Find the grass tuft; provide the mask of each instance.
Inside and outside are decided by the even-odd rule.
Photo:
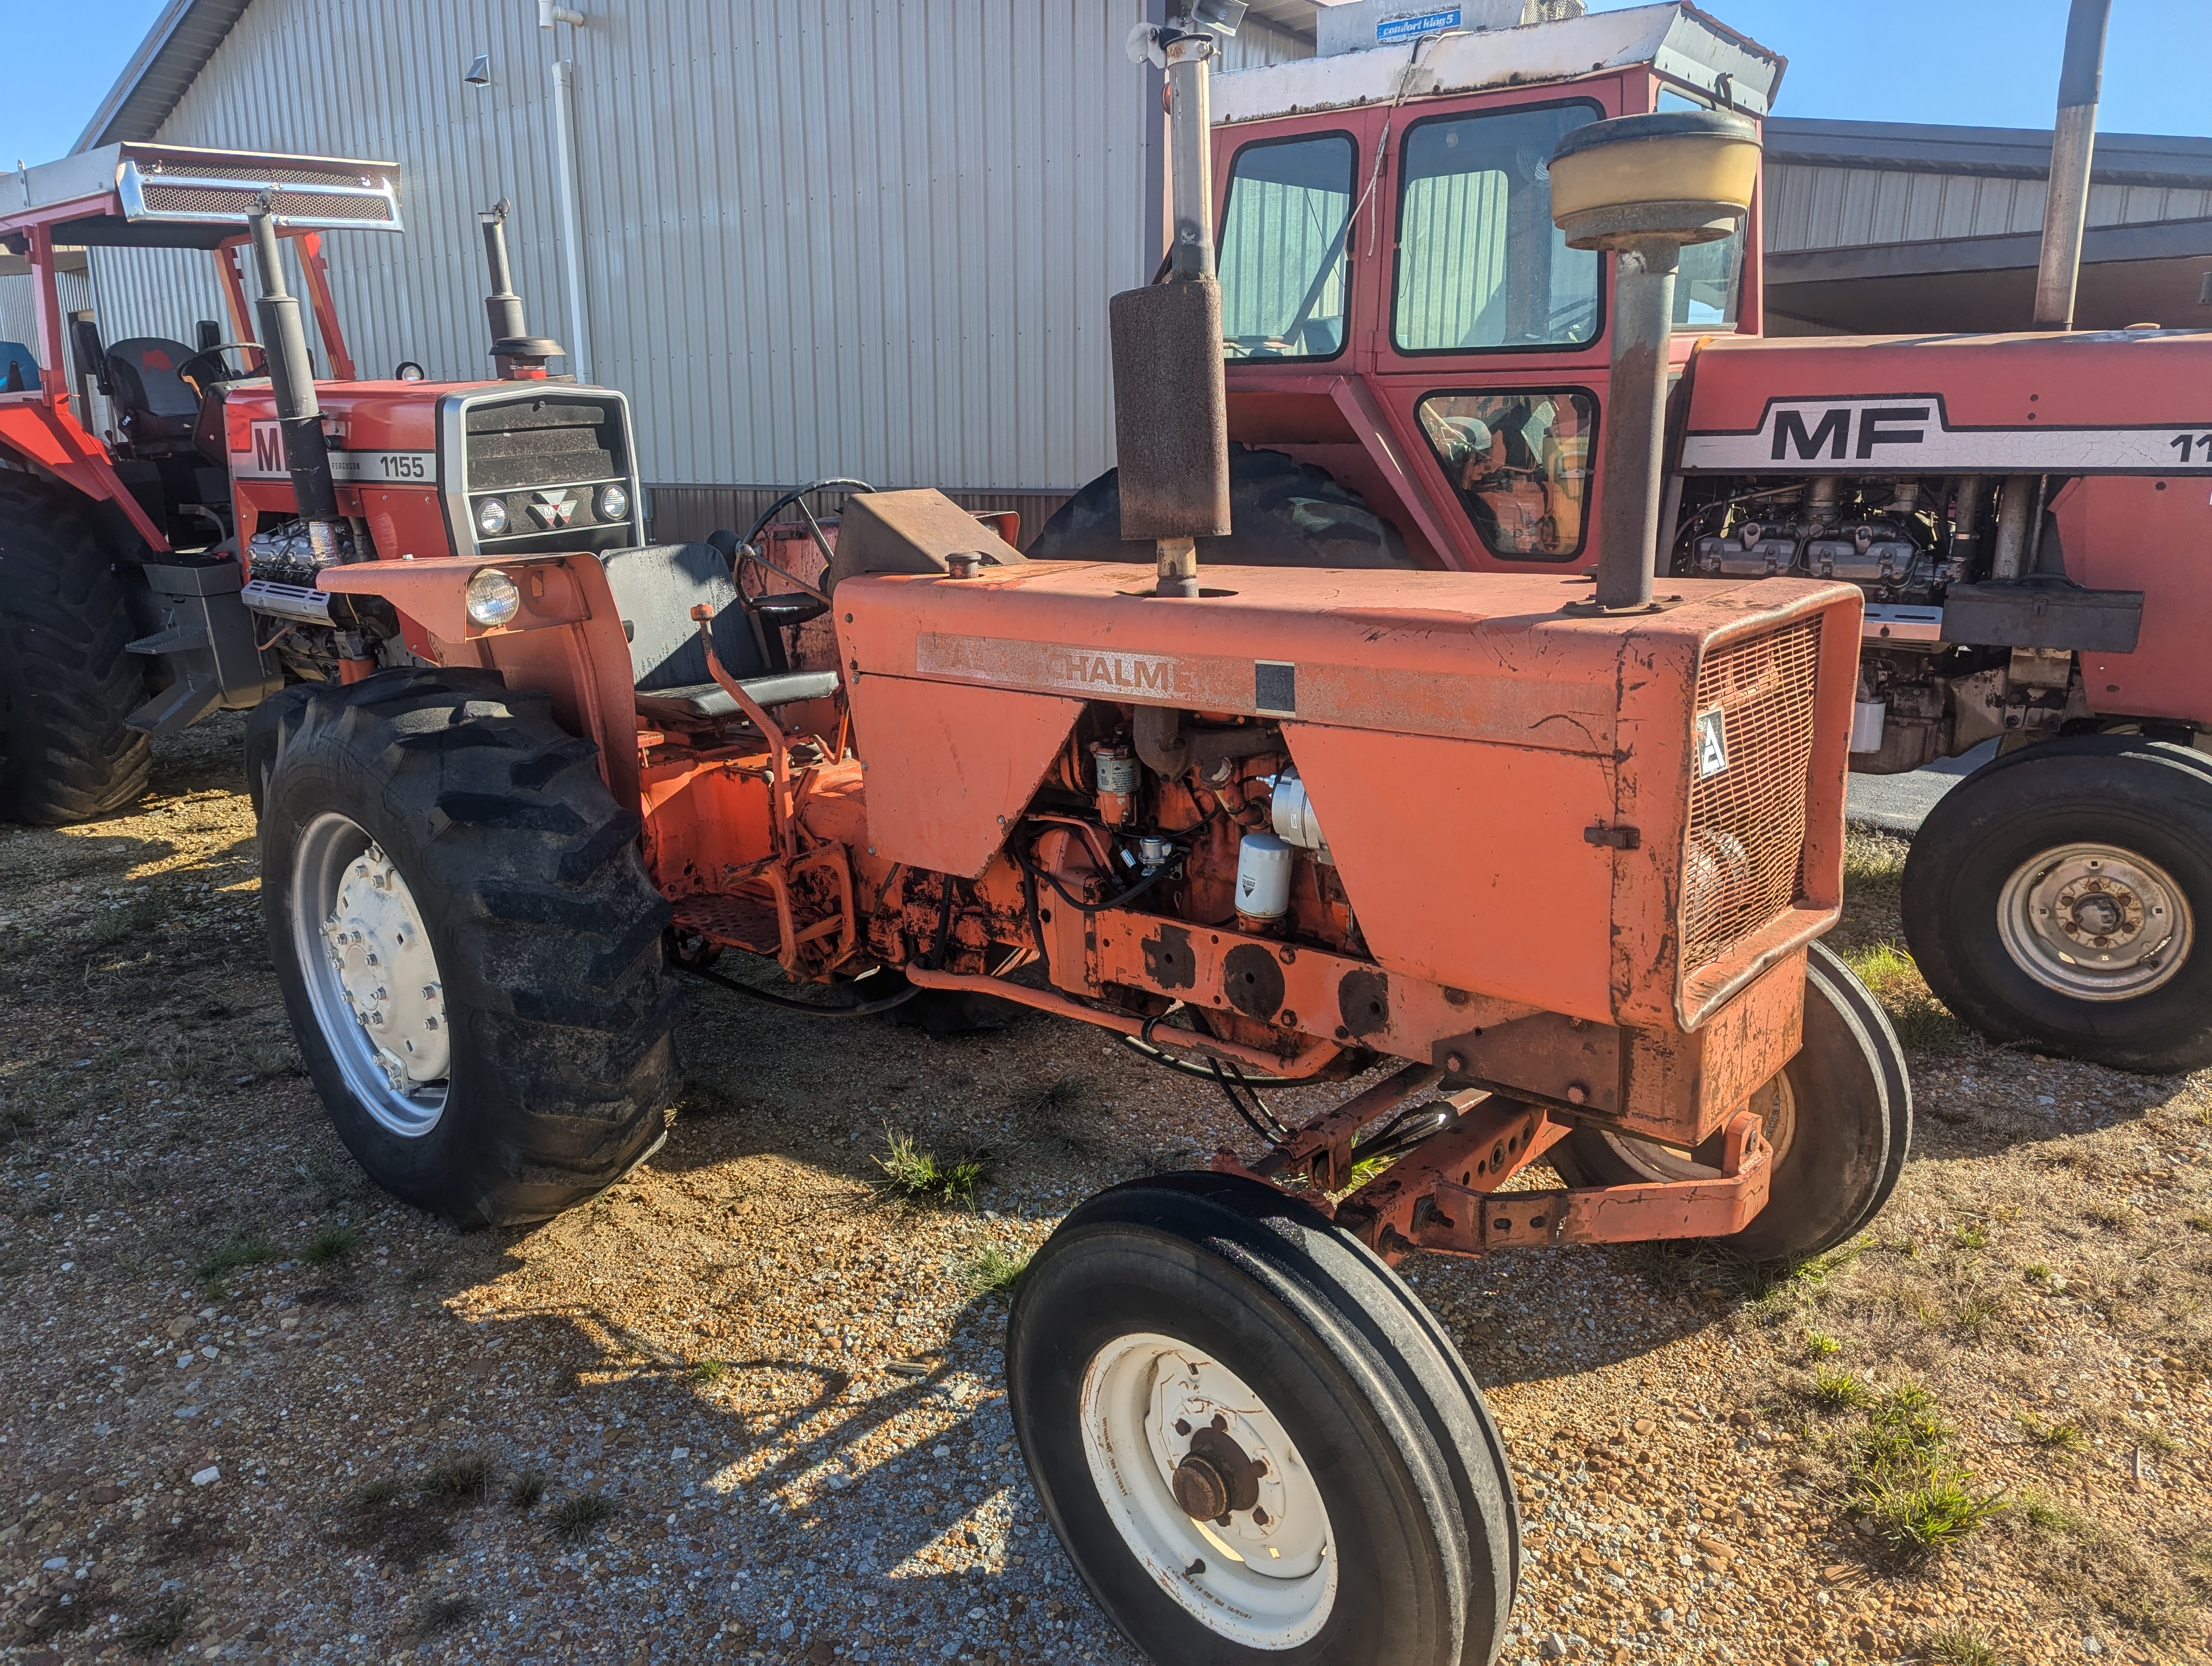
[[[603,1494],[587,1493],[568,1498],[556,1506],[550,1519],[555,1535],[563,1541],[571,1543],[581,1541],[613,1517],[616,1509],[612,1502]]]
[[[729,1375],[730,1368],[727,1361],[716,1358],[708,1358],[696,1362],[692,1367],[690,1374],[694,1381],[702,1386],[712,1387],[722,1382]]]
[[[2000,1657],[1984,1633],[1960,1629],[1930,1635],[1923,1645],[1924,1657],[1931,1663],[1940,1663],[1940,1666],[1999,1666]]]
[[[417,1490],[425,1498],[457,1502],[482,1502],[490,1498],[495,1471],[491,1460],[479,1453],[464,1453],[434,1465],[419,1481]]]
[[[400,1635],[407,1640],[424,1640],[465,1623],[482,1612],[484,1605],[475,1596],[462,1595],[427,1598],[411,1612],[401,1630]]]
[[[2072,1453],[2086,1449],[2087,1435],[2080,1425],[2069,1420],[2045,1423],[2027,1414],[2016,1415],[2015,1421],[2027,1438],[2035,1444],[2046,1450]]]
[[[1868,1385],[1848,1371],[1822,1369],[1815,1372],[1808,1394],[1814,1403],[1825,1409],[1837,1412],[1863,1408],[1872,1403],[1875,1395]]]
[[[149,1655],[168,1648],[183,1636],[185,1621],[191,1611],[189,1602],[177,1602],[134,1621],[122,1632],[122,1641],[133,1654]]]
[[[1846,1487],[1846,1509],[1870,1527],[1876,1540],[1899,1556],[1920,1557],[1933,1554],[1966,1536],[2004,1508],[2002,1493],[1977,1491],[1971,1474],[1948,1450],[1954,1431],[1943,1420],[1936,1398],[1920,1385],[1906,1383],[1876,1400],[1855,1439]]]
[[[986,1166],[979,1157],[967,1157],[947,1162],[918,1146],[910,1134],[886,1127],[887,1153],[873,1159],[884,1177],[875,1183],[879,1193],[910,1203],[945,1206],[973,1203],[976,1191],[987,1177]]]
[[[356,1489],[356,1499],[362,1506],[373,1508],[390,1504],[404,1495],[406,1489],[398,1480],[384,1476],[364,1483]]]
[[[1935,1050],[1954,1046],[1965,1035],[1960,1023],[1930,991],[1908,951],[1894,941],[1882,941],[1844,951],[1843,959],[1887,1011],[1900,1040],[1908,1047]]]
[[[1029,1263],[1029,1254],[1011,1252],[997,1245],[986,1245],[960,1267],[961,1280],[974,1295],[985,1297],[1010,1295]]]
[[[320,1229],[302,1250],[301,1259],[309,1264],[319,1267],[334,1265],[349,1260],[360,1245],[360,1233],[350,1226],[330,1225]]]
[[[235,1237],[229,1243],[199,1262],[196,1270],[200,1290],[206,1299],[219,1300],[228,1294],[228,1276],[245,1268],[263,1264],[276,1259],[279,1253],[276,1245],[262,1232],[251,1231]]]
[[[506,1502],[509,1507],[526,1511],[533,1508],[543,1498],[548,1484],[547,1477],[541,1472],[532,1470],[520,1474],[510,1486],[506,1495]]]
[[[1816,1359],[1831,1357],[1840,1352],[1843,1344],[1838,1338],[1820,1332],[1808,1329],[1803,1335],[1803,1344],[1808,1355]]]

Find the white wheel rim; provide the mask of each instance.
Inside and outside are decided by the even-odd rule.
[[[422,917],[406,879],[363,830],[344,816],[327,812],[308,825],[297,845],[291,894],[293,944],[320,1033],[349,1090],[380,1125],[401,1138],[421,1138],[434,1129],[447,1106],[452,1047],[440,971]]]
[[[1101,1499],[1130,1550],[1165,1591],[1215,1634],[1248,1646],[1274,1651],[1296,1647],[1320,1632],[1334,1607],[1338,1557],[1319,1487],[1273,1413],[1234,1371],[1188,1344],[1149,1332],[1119,1337],[1096,1353],[1085,1371],[1079,1409],[1084,1450]],[[1194,1520],[1176,1501],[1173,1478],[1196,1446],[1201,1459],[1231,1450],[1261,1471],[1243,1469],[1237,1502],[1250,1495],[1251,1506],[1227,1511],[1227,1522]]]
[[[2132,851],[2096,844],[2073,844],[2046,850],[2014,871],[2002,891],[1998,905],[1999,935],[2015,965],[2045,988],[2080,1000],[2106,1002],[2138,998],[2159,988],[2179,972],[2193,943],[2193,919],[2185,892],[2162,867]]]
[[[1606,1146],[1641,1179],[1663,1183],[1723,1178],[1723,1169],[1698,1162],[1692,1156],[1647,1140],[1607,1132],[1601,1136]],[[1759,1112],[1765,1137],[1772,1149],[1771,1167],[1778,1167],[1793,1143],[1796,1112],[1794,1094],[1785,1073],[1778,1073],[1753,1094],[1750,1105]]]

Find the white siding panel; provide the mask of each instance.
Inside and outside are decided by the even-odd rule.
[[[1066,490],[1113,460],[1106,297],[1149,277],[1146,150],[1158,138],[1157,78],[1127,64],[1121,43],[1146,8],[1133,0],[629,0],[593,10],[586,28],[542,33],[520,0],[255,0],[162,127],[164,140],[392,158],[400,165],[405,234],[329,237],[333,287],[364,374],[413,357],[441,379],[487,374],[478,210],[507,195],[517,284],[538,331],[587,348],[595,378],[631,393],[647,479],[739,484],[854,473],[879,484]],[[205,258],[113,253],[96,258],[106,331],[188,335],[194,318],[224,316]],[[562,263],[550,64],[557,52],[574,57],[588,344],[579,342]],[[1304,54],[1296,37],[1259,25],[1230,50],[1238,65]],[[480,90],[459,81],[471,58],[489,52],[494,82]]]
[[[2040,232],[2046,187],[2041,179],[1776,162],[1766,169],[1768,248],[1778,252]],[[2100,226],[2197,218],[2212,214],[2212,192],[2176,187],[2096,185],[2090,192],[2088,223]]]

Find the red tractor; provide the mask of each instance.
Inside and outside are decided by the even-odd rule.
[[[327,597],[314,587],[321,569],[362,560],[636,545],[643,537],[628,406],[623,394],[547,378],[556,344],[529,337],[507,275],[502,205],[483,216],[495,292],[489,301],[497,380],[434,384],[409,362],[385,380],[359,380],[339,324],[320,244],[326,231],[401,229],[393,165],[378,162],[121,143],[24,171],[0,217],[0,247],[28,267],[37,307],[36,344],[0,343],[0,818],[48,824],[82,820],[131,802],[144,787],[150,739],[219,708],[251,708],[292,683],[343,680],[410,658],[399,622],[387,607]],[[198,324],[196,343],[149,336],[103,344],[91,319],[64,319],[55,286],[59,261],[86,247],[206,251],[220,279],[228,319]],[[328,375],[318,378],[280,251],[288,242],[311,300]],[[90,430],[95,389],[112,415],[104,437]],[[70,388],[64,330],[73,333],[79,387]],[[258,287],[250,309],[240,258],[252,261]]]
[[[2212,332],[2172,331],[1763,341],[1758,208],[1736,235],[1683,250],[1674,298],[1674,389],[1662,457],[1660,574],[1676,578],[1832,577],[1857,585],[1868,600],[1851,767],[1901,772],[1999,738],[2001,756],[1945,797],[1917,836],[1905,877],[1907,936],[1936,993],[1979,1030],[2141,1070],[2176,1071],[2212,1063],[2212,663],[2187,646],[2205,621],[2212,581],[2192,555],[2212,548]],[[1434,9],[1359,0],[1321,13],[1321,57],[1218,76],[1212,114],[1236,530],[1199,544],[1204,560],[1580,575],[1601,521],[1629,483],[1593,465],[1612,419],[1611,264],[1554,228],[1548,160],[1562,137],[1602,118],[1716,107],[1758,121],[1770,108],[1784,60],[1688,5],[1659,5],[1516,27],[1518,3]],[[1113,558],[1123,503],[1115,472],[1082,490],[1040,532],[1033,557]],[[2076,41],[2069,36],[2067,111],[2084,107]]]

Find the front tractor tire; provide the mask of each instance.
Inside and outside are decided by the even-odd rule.
[[[1768,1203],[1741,1231],[1717,1242],[1750,1261],[1790,1261],[1817,1256],[1845,1242],[1869,1225],[1893,1192],[1910,1151],[1913,1108],[1902,1047],[1880,1004],[1835,953],[1816,942],[1808,952],[1802,1046],[1796,1055],[1752,1097],[1773,1149]],[[1641,1139],[1583,1126],[1554,1147],[1547,1158],[1571,1188],[1717,1178],[1719,1135],[1705,1148],[1685,1154]]]
[[[0,820],[52,827],[107,815],[137,800],[145,791],[151,757],[147,735],[129,727],[125,720],[146,697],[146,661],[126,652],[135,633],[124,587],[80,495],[25,476],[0,475]]]
[[[2174,1075],[2212,1065],[2212,759],[2185,745],[2129,735],[2092,735],[2042,742],[1988,763],[1939,800],[1915,836],[1902,878],[1902,911],[1908,945],[1931,990],[1962,1020],[1994,1041],[2026,1043],[2133,1072]]]
[[[406,669],[283,702],[262,772],[262,901],[270,950],[306,1065],[342,1140],[374,1181],[398,1197],[464,1227],[525,1223],[550,1216],[618,1180],[662,1139],[672,1075],[672,1025],[678,995],[664,963],[668,910],[636,855],[637,814],[618,807],[597,771],[595,750],[552,721],[544,696],[508,693],[493,673]]]
[[[1021,1448],[1049,1520],[1095,1598],[1134,1645],[1153,1661],[1202,1666],[1490,1666],[1504,1638],[1516,1578],[1519,1525],[1501,1441],[1466,1367],[1413,1292],[1378,1258],[1310,1207],[1243,1177],[1183,1173],[1132,1183],[1097,1195],[1073,1212],[1036,1255],[1017,1289],[1006,1348],[1009,1395]]]
[[[1415,565],[1398,533],[1358,496],[1319,467],[1296,461],[1285,453],[1235,445],[1229,455],[1232,532],[1197,540],[1200,565],[1406,569]],[[1152,562],[1152,544],[1121,539],[1118,471],[1110,470],[1083,488],[1048,520],[1027,552],[1031,559]]]

